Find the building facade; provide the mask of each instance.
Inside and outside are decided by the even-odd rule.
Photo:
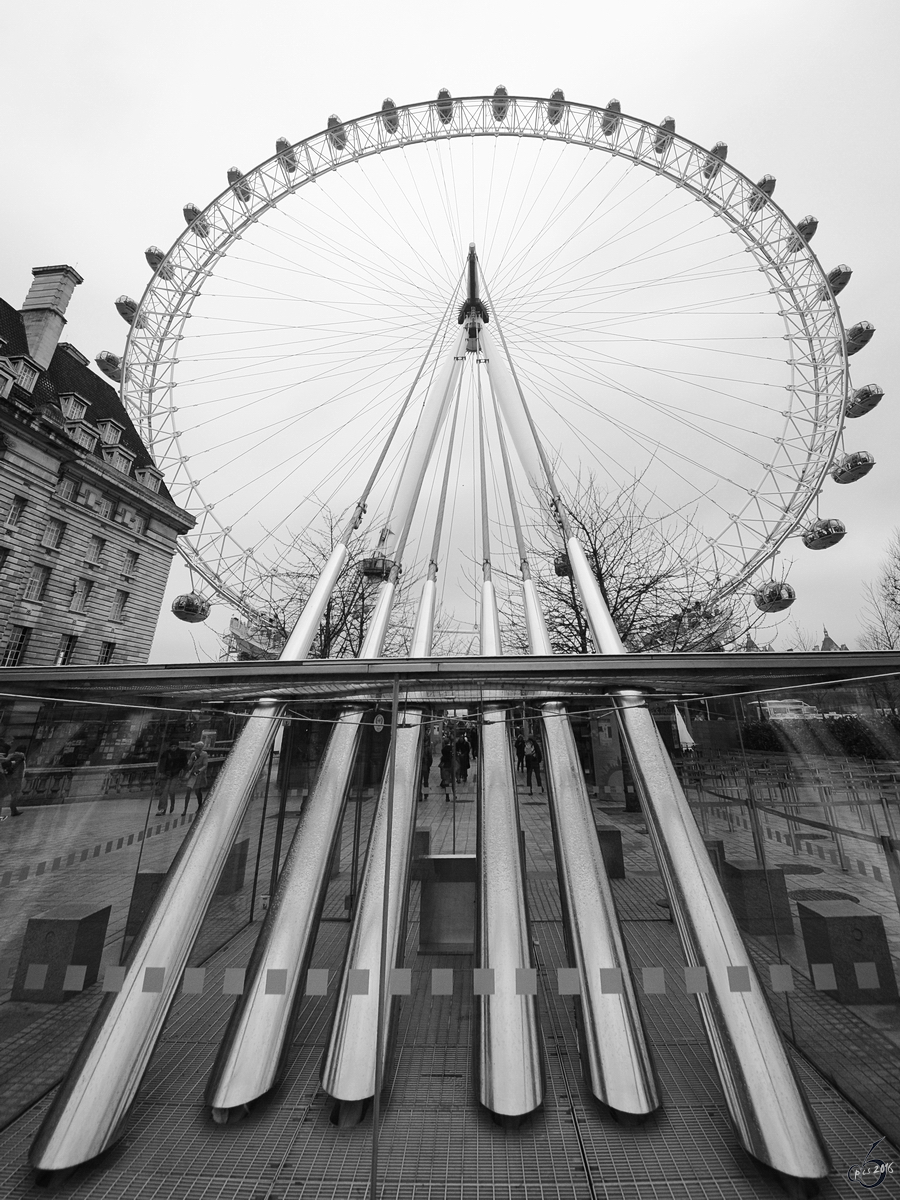
[[[81,278],[69,265],[34,268],[34,281],[20,311],[0,299],[0,665],[89,665],[147,661],[177,539],[192,526],[193,518],[172,502],[161,476],[114,389],[97,374],[74,346],[60,341],[67,305]]]

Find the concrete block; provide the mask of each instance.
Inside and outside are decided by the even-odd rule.
[[[844,1004],[869,1005],[893,1003],[900,999],[890,951],[881,915],[851,901],[798,901],[798,911],[807,959],[810,964],[830,964],[834,970],[834,990],[826,989],[826,994]]]
[[[756,859],[725,862],[723,880],[724,888],[739,928],[746,933],[761,935],[792,935],[794,931],[785,877],[781,870],[766,867]]]
[[[138,934],[159,892],[166,877],[166,872],[140,872],[135,876],[126,924],[125,933],[126,938],[134,937]]]
[[[596,830],[607,874],[610,879],[625,879],[625,870],[621,831],[615,827],[597,825]]]
[[[112,906],[97,908],[91,905],[72,905],[59,907],[31,918],[27,925],[12,991],[12,1000],[43,1003],[59,1003],[71,998],[82,989],[66,990],[66,982],[71,986],[75,981],[75,973],[68,969],[73,966],[85,967],[82,988],[89,987],[97,981]]]
[[[249,849],[249,838],[234,844],[228,857],[215,893],[216,896],[231,895],[241,890],[244,886]]]
[[[710,859],[720,880],[724,880],[726,858],[725,855],[724,840],[715,838],[704,836],[703,841],[708,853]]]
[[[423,877],[421,885],[419,954],[448,954],[475,953],[475,914],[477,879],[477,856],[473,855],[430,855],[421,860]]]

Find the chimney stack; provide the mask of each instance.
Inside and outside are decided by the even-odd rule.
[[[21,310],[26,333],[29,353],[41,370],[47,370],[55,351],[65,323],[65,313],[75,287],[84,281],[79,273],[66,264],[32,268],[34,279]]]

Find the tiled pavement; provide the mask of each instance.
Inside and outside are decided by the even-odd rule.
[[[413,969],[413,995],[400,999],[398,1030],[379,1143],[385,1196],[494,1200],[540,1197],[694,1200],[783,1195],[738,1148],[728,1123],[694,999],[678,983],[684,963],[674,928],[655,901],[663,893],[640,817],[606,810],[601,819],[622,828],[629,878],[613,883],[633,970],[662,964],[671,983],[664,996],[639,994],[662,1090],[663,1110],[638,1129],[618,1126],[598,1111],[581,1078],[576,1045],[575,1001],[555,989],[555,969],[566,964],[546,805],[542,797],[521,795],[546,1071],[545,1104],[520,1130],[508,1131],[495,1126],[473,1099],[471,958],[417,956],[417,885],[413,885],[407,962]],[[339,1130],[329,1123],[330,1101],[318,1088],[318,1070],[331,1016],[328,997],[307,997],[301,1010],[292,1065],[283,1086],[238,1126],[214,1126],[202,1105],[203,1087],[233,1000],[222,991],[225,970],[246,965],[257,925],[248,927],[207,960],[207,984],[201,995],[181,995],[176,1002],[122,1142],[110,1154],[61,1185],[60,1194],[86,1200],[114,1197],[280,1200],[365,1197],[370,1157],[371,1115],[353,1130]],[[879,1133],[801,1057],[797,1065],[833,1156],[837,1172],[822,1191],[826,1200],[860,1194],[843,1173],[862,1158]],[[48,1101],[42,1100],[0,1134],[0,1196],[37,1197],[24,1157]],[[331,996],[349,925],[340,917],[348,887],[353,805],[344,822],[342,872],[331,884],[313,965],[332,971]],[[474,804],[433,798],[419,805],[417,824],[431,826],[433,851],[444,852],[455,822],[458,852],[474,851]],[[832,1039],[845,1053],[858,1052],[857,1073],[864,1075],[871,1064],[871,1044],[850,1037],[854,1025],[835,1004]],[[456,968],[455,988],[451,996],[432,996],[428,981],[433,967]],[[810,1020],[819,1024],[824,998],[809,988],[790,998],[811,1005]],[[75,1018],[87,994],[63,1006]],[[891,1177],[877,1194],[898,1195]],[[881,1158],[900,1157],[882,1144]]]

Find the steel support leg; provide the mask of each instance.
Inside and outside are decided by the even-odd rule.
[[[536,998],[522,985],[528,981],[516,972],[532,967],[530,936],[525,895],[525,876],[520,847],[519,819],[510,744],[503,711],[485,712],[479,751],[479,892],[476,966],[493,971],[493,992],[476,996],[479,1101],[500,1118],[519,1119],[542,1104],[543,1086]]]

